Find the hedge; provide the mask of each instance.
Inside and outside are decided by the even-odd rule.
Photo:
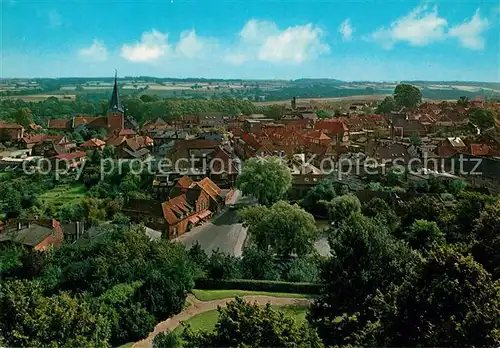
[[[323,286],[322,284],[312,283],[300,283],[275,281],[261,280],[233,279],[229,280],[225,279],[220,280],[214,279],[206,279],[197,279],[195,283],[195,288],[206,290],[241,290],[256,291],[275,292],[288,293],[311,294],[319,294]]]

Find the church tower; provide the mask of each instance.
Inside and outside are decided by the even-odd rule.
[[[124,129],[124,110],[120,100],[119,95],[117,79],[117,73],[115,69],[115,77],[113,90],[110,101],[108,107],[107,117],[108,131],[109,134],[112,135],[119,132]]]

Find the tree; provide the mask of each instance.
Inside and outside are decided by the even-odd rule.
[[[406,238],[412,248],[427,252],[437,247],[444,245],[446,241],[444,235],[440,230],[436,222],[431,222],[424,220],[416,220],[406,234]]]
[[[328,179],[325,179],[321,181],[310,190],[308,192],[306,196],[303,201],[303,205],[306,210],[311,213],[316,215],[323,216],[327,216],[328,212],[327,206],[326,202],[331,201],[336,195],[336,193],[332,181]]]
[[[490,128],[495,126],[495,118],[493,112],[490,110],[485,109],[481,108],[478,108],[473,110],[471,114],[469,119],[474,125],[478,126],[482,130]]]
[[[227,253],[223,253],[218,249],[213,251],[209,259],[207,267],[207,277],[211,279],[235,279],[239,278],[240,271],[239,266],[239,259]]]
[[[244,279],[267,280],[279,280],[282,271],[275,261],[273,253],[271,250],[264,250],[251,246],[244,249],[243,257],[241,261],[241,272]]]
[[[395,102],[393,97],[389,96],[388,96],[377,106],[376,111],[377,114],[387,114],[389,113],[395,109]]]
[[[251,158],[245,161],[241,174],[237,177],[237,188],[241,190],[243,194],[253,196],[258,200],[260,204],[266,205],[270,205],[278,201],[283,198],[291,187],[292,177],[291,173],[287,166],[277,157],[273,157],[263,158],[260,157],[256,158]]]
[[[380,198],[374,198],[363,205],[362,211],[365,216],[372,218],[377,221],[383,226],[387,226],[391,233],[397,229],[400,223],[400,218],[396,215],[395,211],[391,208],[387,202]]]
[[[325,110],[321,109],[316,111],[316,116],[320,119],[327,119],[331,118],[331,116],[329,112]]]
[[[0,283],[0,330],[2,341],[10,346],[62,346],[109,347],[108,342],[111,332],[110,322],[106,314],[85,298],[72,297],[65,293],[47,297],[43,295],[42,284],[37,281],[15,280]]]
[[[155,336],[153,340],[153,348],[177,348],[182,347],[182,341],[178,334],[174,332],[166,331],[167,332],[162,332]]]
[[[318,265],[319,261],[313,257],[299,257],[293,259],[285,276],[285,280],[291,282],[303,282],[318,283],[320,280],[319,269]]]
[[[385,227],[359,213],[354,213],[346,219],[330,238],[331,252],[333,256],[326,263],[321,276],[322,281],[325,285],[324,290],[319,298],[311,305],[308,319],[311,325],[318,330],[319,334],[326,346],[344,346],[353,342],[352,332],[356,330],[358,325],[366,320],[376,321],[372,313],[364,310],[367,301],[379,291],[384,292],[394,284],[399,284],[412,275],[418,259],[418,255],[402,241],[397,240],[389,233]]]
[[[251,304],[238,297],[233,301],[229,302],[226,307],[218,307],[219,317],[215,329],[211,331],[193,331],[189,326],[185,328],[182,337],[184,343],[183,347],[188,348],[229,347],[250,347],[254,348],[267,347],[306,347],[317,348],[324,347],[315,331],[306,325],[299,326],[294,320],[277,311],[273,310],[268,303],[264,308],[255,303]]]
[[[500,201],[494,204],[486,206],[478,218],[474,223],[475,226],[473,230],[475,241],[472,248],[472,253],[475,259],[483,265],[483,267],[493,275],[495,279],[500,279]]]
[[[33,118],[32,112],[29,108],[25,107],[18,109],[14,112],[13,117],[15,121],[15,122],[21,125],[26,128],[31,124],[34,123]]]
[[[285,201],[280,201],[271,206],[270,208],[259,206],[248,207],[244,209],[240,213],[245,223],[249,225],[249,232],[252,239],[258,247],[263,250],[271,249],[280,256],[287,257],[293,254],[302,255],[306,255],[313,249],[313,245],[316,240],[318,232],[313,216],[302,209],[297,205],[291,205]]]
[[[394,91],[394,101],[398,107],[403,107],[413,108],[417,106],[421,103],[422,99],[422,94],[419,88],[413,86],[408,84],[399,84]]]
[[[500,321],[498,315],[500,308],[500,284],[492,280],[490,274],[470,256],[465,256],[449,247],[444,247],[431,252],[427,259],[420,263],[416,278],[406,282],[387,294],[381,292],[371,308],[376,312],[380,322],[375,342],[357,342],[358,345],[387,346],[497,346],[500,339]]]
[[[349,194],[341,196],[335,197],[328,205],[329,217],[332,222],[339,224],[350,216],[351,214],[361,212],[361,204],[359,200],[356,196]]]

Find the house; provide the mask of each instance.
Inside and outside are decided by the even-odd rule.
[[[400,143],[391,143],[387,144],[381,144],[376,147],[375,152],[375,158],[383,164],[389,163],[398,165],[402,165],[408,162],[411,158],[410,154],[408,153],[408,149],[409,145]]]
[[[96,138],[91,138],[93,139],[90,139],[78,146],[80,147],[80,148],[85,150],[85,151],[89,150],[93,150],[96,149],[101,150],[105,147],[106,143],[105,142],[101,140]]]
[[[237,176],[238,176],[241,164],[241,162],[222,146],[218,146],[213,152],[209,154],[210,163],[209,168],[209,173],[210,179],[216,183],[218,187],[225,188],[230,188],[235,186]]]
[[[334,143],[345,143],[349,141],[349,132],[348,134],[349,129],[347,125],[343,120],[334,119],[330,119],[326,120],[317,120],[315,124],[313,129],[321,131],[327,135],[332,139]]]
[[[85,152],[79,151],[81,152],[67,153],[56,155],[51,158],[51,162],[53,163],[53,168],[58,169],[64,169],[66,170],[71,168],[75,168],[81,165],[84,161],[86,156]]]
[[[19,141],[23,138],[24,134],[24,127],[16,123],[9,123],[2,121],[0,121],[0,142],[8,141],[15,142]]]
[[[56,140],[48,139],[33,145],[31,154],[34,156],[42,156],[48,158],[58,155],[68,153],[70,148],[74,146],[69,144],[67,148],[65,143],[61,144]]]
[[[63,230],[60,224],[57,220],[51,219],[46,220],[40,219],[9,219],[0,233],[0,243],[11,243],[21,245],[36,251],[43,251],[51,247],[58,247],[62,245],[64,238]]]
[[[186,129],[193,128],[199,126],[199,120],[197,116],[195,115],[183,115],[181,121],[183,129],[184,128],[188,128]]]
[[[161,232],[166,238],[170,239],[175,238],[183,234],[194,226],[210,217],[211,213],[209,210],[209,198],[207,193],[196,187],[186,189],[186,193],[174,197],[164,202],[140,199],[131,199],[126,202],[122,211],[134,221],[141,221],[148,227]]]
[[[332,139],[323,132],[324,131],[318,130],[311,130],[313,131],[306,132],[303,136],[306,141],[310,143],[318,144],[326,146],[331,143]]]
[[[50,120],[49,120],[47,125],[47,129],[51,130],[64,131],[71,131],[73,122],[72,119],[52,119]]]
[[[137,158],[144,159],[148,157],[153,144],[153,140],[147,136],[135,136],[129,138],[123,135],[116,135],[109,138],[106,143],[106,146],[114,146],[118,158],[129,159],[133,159]]]
[[[457,153],[465,153],[467,152],[467,148],[466,144],[462,141],[462,139],[458,137],[450,137],[441,142],[437,147],[437,153],[439,157],[450,157]]]
[[[296,155],[289,165],[292,175],[292,185],[290,189],[288,194],[290,199],[295,200],[304,198],[308,191],[326,177],[326,175],[323,171],[311,164],[305,162],[303,158],[299,159],[299,155]]]
[[[223,113],[219,112],[206,112],[198,114],[198,123],[199,127],[203,129],[210,128],[220,128],[224,127],[224,120]]]
[[[83,236],[86,231],[85,228],[85,223],[82,221],[78,221],[76,222],[71,222],[64,224],[61,226],[63,230],[64,236],[64,240],[70,243],[72,243],[76,241]]]
[[[174,164],[176,164],[175,168],[183,169],[190,168],[194,166],[197,167],[202,166],[202,159],[206,158],[206,156],[214,151],[221,143],[215,140],[191,139],[193,140],[180,140],[176,141],[174,147],[170,149],[166,156]]]

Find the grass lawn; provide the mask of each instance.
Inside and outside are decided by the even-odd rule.
[[[86,189],[84,185],[80,183],[76,183],[73,185],[64,185],[58,186],[51,190],[46,192],[39,196],[39,200],[47,204],[52,205],[56,207],[61,207],[65,205],[71,205],[79,202],[85,197]]]
[[[218,319],[218,314],[217,310],[210,311],[204,312],[194,316],[185,322],[185,324],[189,324],[193,330],[205,330],[203,331],[213,330]],[[290,316],[294,318],[297,323],[301,324],[305,322],[306,318],[307,306],[272,306],[273,309],[279,311],[283,312],[286,316]],[[175,333],[180,334],[183,330],[183,326],[181,325],[174,330]]]
[[[233,298],[237,296],[271,296],[276,297],[299,298],[310,298],[313,296],[306,294],[285,293],[269,292],[252,291],[240,290],[197,290],[195,289],[191,291],[198,300],[205,301],[215,300],[229,298]]]

